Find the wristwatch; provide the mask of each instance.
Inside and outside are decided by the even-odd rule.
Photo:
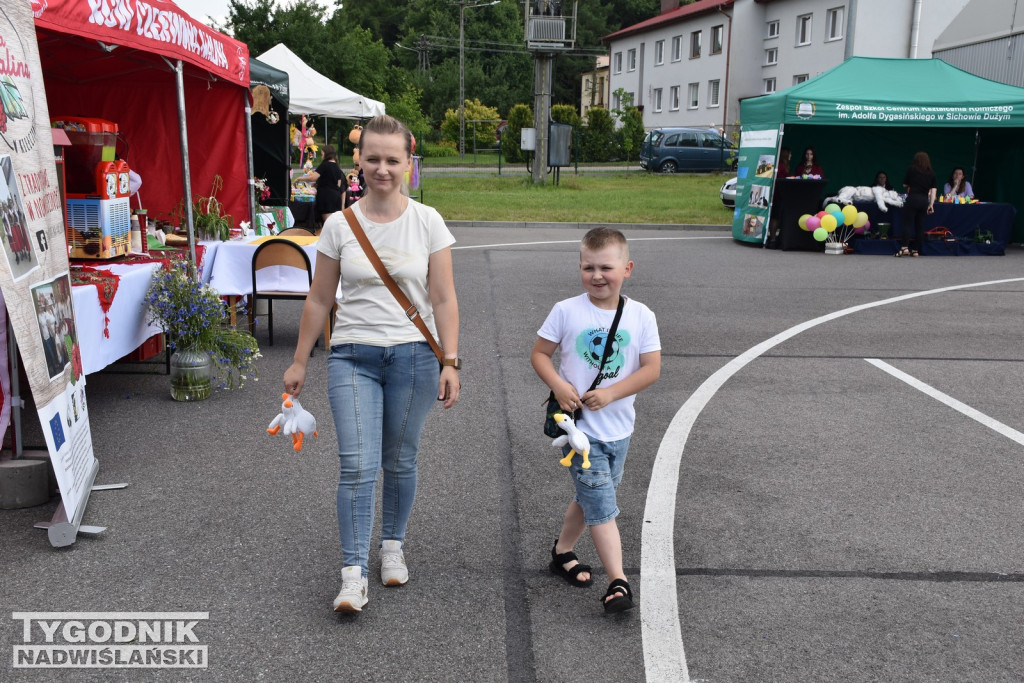
[[[448,366],[453,367],[457,370],[461,370],[461,358],[444,358],[441,362],[441,367]]]

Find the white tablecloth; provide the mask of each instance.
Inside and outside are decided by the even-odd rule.
[[[92,285],[81,285],[72,287],[72,297],[75,310],[75,323],[78,333],[84,373],[88,375],[102,369],[133,351],[150,337],[162,331],[159,327],[147,324],[144,300],[154,272],[161,266],[157,263],[105,265],[98,263],[92,266],[107,270],[120,277],[117,290],[110,309],[107,314],[109,337],[103,336],[104,316],[96,287]]]
[[[258,245],[243,242],[233,241],[222,243],[211,252],[207,252],[203,278],[222,296],[248,295],[252,292],[251,271],[252,259]],[[261,289],[294,292],[308,292],[308,278],[303,270],[285,266],[276,266],[260,270],[258,284]],[[315,243],[301,247],[310,258],[311,267],[315,268],[317,250]]]

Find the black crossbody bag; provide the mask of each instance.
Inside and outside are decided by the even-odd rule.
[[[604,367],[611,353],[617,329],[623,309],[625,299],[620,295],[614,319],[606,340],[597,374],[586,393],[595,389],[599,384]],[[543,431],[547,437],[556,438],[563,433],[554,417],[556,413],[563,413],[567,412],[561,408],[553,392],[551,390],[545,404],[545,418]],[[577,424],[582,418],[582,407],[578,407],[573,412],[571,416]]]

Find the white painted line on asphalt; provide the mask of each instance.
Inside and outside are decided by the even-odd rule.
[[[477,249],[503,247],[536,246],[541,245],[564,244],[579,244],[580,240],[576,239],[574,240],[546,241],[541,241],[514,243],[496,243],[477,245],[456,246],[450,247],[453,251],[458,250]],[[676,237],[628,238],[630,243],[642,241],[696,240],[733,239],[731,235],[711,236]]]
[[[885,362],[874,358],[865,358],[866,361],[925,394],[1021,445],[1024,445],[1024,434],[1017,430],[959,401]]]
[[[777,345],[809,329],[842,317],[877,307],[944,292],[1023,281],[1023,277],[952,286],[907,294],[846,308],[796,325],[753,347],[730,361],[701,384],[674,416],[661,442],[652,471],[645,508],[641,550],[641,620],[646,679],[652,683],[662,683],[666,681],[690,681],[681,634],[680,611],[677,595],[674,543],[675,510],[680,464],[688,436],[696,419],[721,386],[746,365]]]

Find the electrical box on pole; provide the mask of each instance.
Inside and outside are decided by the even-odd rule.
[[[550,146],[549,129],[551,104],[552,66],[556,53],[569,51],[575,48],[578,0],[526,0],[524,7],[524,32],[527,49],[534,53],[535,63],[534,107],[534,128],[536,132],[535,149],[532,177],[535,184],[543,184],[546,177]]]

